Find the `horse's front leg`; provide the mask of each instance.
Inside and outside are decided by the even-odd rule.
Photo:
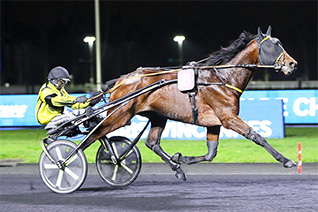
[[[182,162],[188,164],[188,165],[204,161],[209,161],[211,162],[217,154],[218,140],[219,140],[220,126],[215,126],[213,127],[207,127],[207,142],[208,152],[206,155],[202,156],[196,156],[198,157],[190,156],[182,156],[181,153],[176,153],[172,158],[173,161],[178,162]]]
[[[231,114],[225,115],[225,113],[222,117],[224,118],[221,120],[223,127],[233,130],[238,133],[250,140],[261,146],[265,149],[278,161],[282,163],[285,168],[290,168],[296,166],[296,163],[289,159],[284,156],[270,145],[266,140],[266,139],[256,132],[242,120],[235,114]]]
[[[147,147],[157,154],[157,155],[161,157],[162,160],[170,166],[172,170],[176,172],[175,176],[179,179],[185,181],[186,181],[185,172],[181,169],[180,164],[175,162],[171,160],[171,156],[166,152],[164,151],[160,145],[160,141],[161,135],[164,129],[167,119],[160,117],[158,117],[153,119],[150,118],[151,122],[151,128],[145,143]]]

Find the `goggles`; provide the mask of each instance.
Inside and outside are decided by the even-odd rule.
[[[61,85],[65,85],[69,82],[67,81],[71,81],[69,79],[65,78],[60,78],[62,79],[57,79],[57,80]]]

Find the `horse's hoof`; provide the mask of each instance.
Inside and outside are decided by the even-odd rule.
[[[172,156],[170,160],[176,163],[179,163],[179,160],[182,155],[179,151],[178,153],[176,153]]]
[[[289,160],[287,162],[282,165],[286,168],[290,168],[298,165],[294,162],[295,161]]]
[[[177,179],[184,181],[186,181],[186,178],[185,173],[178,172],[174,175],[178,178]]]
[[[176,170],[176,174],[174,175],[178,178],[177,179],[181,180],[186,181],[186,177],[184,172],[181,168],[180,165]]]

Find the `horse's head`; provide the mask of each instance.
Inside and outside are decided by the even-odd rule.
[[[271,37],[271,26],[269,26],[267,31],[266,34],[263,34],[259,26],[258,31],[258,33],[256,38],[258,46],[259,56],[260,61],[262,65],[274,65],[275,70],[280,70],[286,75],[288,75],[292,73],[297,67],[297,61],[294,60],[284,49],[279,39]]]

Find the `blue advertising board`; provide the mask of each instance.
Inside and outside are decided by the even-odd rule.
[[[37,95],[1,95],[0,98],[0,126],[39,126],[35,118],[35,108],[37,101]]]
[[[246,91],[241,95],[241,100],[247,99],[248,100],[259,99],[263,100],[274,99],[282,99],[284,103],[284,115],[286,124],[318,124],[318,90],[309,90],[272,90],[250,91]]]
[[[265,137],[272,138],[279,138],[284,136],[283,127],[284,123],[289,124],[318,124],[318,106],[317,102],[318,94],[318,90],[271,90],[269,91],[245,91],[241,98],[240,117],[257,131]],[[0,127],[36,126],[40,126],[35,119],[35,107],[37,100],[37,95],[0,95]],[[169,121],[163,134],[166,138],[181,139],[205,139],[205,129],[192,125],[188,125],[178,122]],[[130,127],[137,127],[136,130],[130,130],[131,137],[135,137],[139,130],[141,130],[146,122],[146,119],[138,116],[133,118],[132,123]],[[237,133],[221,128],[220,138],[241,138]],[[82,95],[81,93],[74,96]]]
[[[0,127],[4,127],[3,126],[7,127],[28,126],[40,126],[35,117],[35,109],[37,101],[37,95],[0,95]],[[79,96],[79,94],[77,94],[73,96]]]

